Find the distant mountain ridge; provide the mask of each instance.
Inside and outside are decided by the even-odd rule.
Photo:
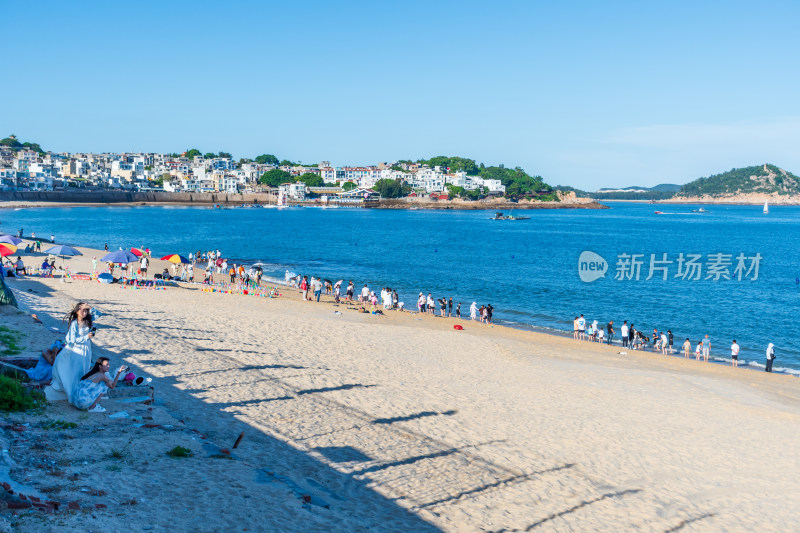
[[[619,188],[602,188],[595,191],[598,193],[632,192],[669,192],[673,193],[677,192],[681,189],[681,185],[675,184],[660,184],[652,187],[634,186]]]
[[[652,187],[632,186],[620,188],[602,188],[593,192],[589,192],[577,189],[567,186],[559,186],[555,188],[564,192],[573,192],[579,197],[588,197],[600,200],[662,200],[672,198],[682,187],[676,184],[660,184]]]
[[[695,197],[708,196],[716,198],[728,198],[733,196],[749,194],[788,195],[800,195],[800,177],[771,164],[734,169],[720,174],[703,177],[683,185],[676,196],[685,197]]]
[[[578,197],[590,197],[600,200],[654,200],[667,201],[674,200],[679,202],[719,200],[728,203],[749,203],[762,202],[772,197],[776,200],[783,199],[781,203],[800,203],[800,177],[769,163],[761,165],[737,168],[718,174],[699,178],[683,185],[671,184],[660,184],[653,187],[632,186],[619,188],[601,188],[593,193],[564,186],[557,187],[558,190],[575,192]]]

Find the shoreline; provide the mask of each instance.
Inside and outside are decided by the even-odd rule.
[[[532,332],[572,340],[570,330],[533,323],[518,322],[496,317],[491,327],[500,327],[520,331]],[[762,355],[758,350],[748,349],[740,352],[740,368],[755,371],[763,371],[764,366]],[[183,285],[201,289],[209,286],[196,279],[202,279],[203,262],[196,262],[195,267],[195,280],[188,282],[175,282]],[[83,257],[88,262],[91,255],[99,258],[109,252],[103,250],[90,248],[79,244],[61,242],[58,244],[67,244],[86,252]],[[784,366],[780,364],[772,369],[774,374],[787,375],[800,378],[800,369],[789,366]],[[152,273],[157,273],[170,268],[172,263],[152,257],[150,269]],[[281,280],[265,276],[262,284],[265,288],[269,285],[276,285],[289,290],[298,291],[300,289],[292,289]],[[717,355],[710,357],[709,362],[730,366],[730,358]],[[617,335],[611,347],[621,350],[623,349],[619,336]],[[465,323],[474,323],[469,319],[468,307],[461,319]],[[648,354],[663,355],[651,350],[634,350],[627,348],[629,352],[641,351]],[[215,290],[230,284],[223,282],[213,285]],[[228,279],[226,274],[214,274],[219,279]],[[90,274],[92,269],[88,268],[84,271],[74,273]],[[404,312],[417,313],[413,308],[407,308]],[[42,252],[38,252],[35,258],[47,256]],[[693,356],[696,344],[693,340],[691,356]],[[434,318],[441,318],[437,307]],[[330,301],[324,303],[332,304],[332,295],[327,295]],[[27,241],[32,242],[29,236],[23,236]],[[677,347],[673,356],[679,356]],[[43,237],[42,242],[46,243],[47,239]],[[354,301],[351,305],[356,305],[358,301]],[[239,257],[236,261],[243,260]],[[148,280],[153,280],[152,275]],[[482,323],[480,327],[486,327]],[[475,323],[480,323],[479,319]]]
[[[380,209],[403,210],[480,210],[489,211],[506,210],[567,209],[609,209],[599,202],[571,203],[556,202],[548,203],[526,203],[478,204],[474,205],[460,202],[448,204],[443,201],[379,204],[368,207],[357,205],[330,204],[343,209]],[[47,208],[66,207],[141,207],[146,206],[205,207],[209,208],[218,203],[223,203],[227,209],[235,209],[250,204],[218,202],[186,202],[164,201],[120,202],[56,202],[0,201],[0,210],[7,209]],[[320,203],[306,203],[290,202],[285,208],[310,208],[321,207],[325,205]]]
[[[598,202],[621,203],[634,203],[660,205],[726,205],[749,206],[760,206],[764,204],[765,199],[746,201],[719,199],[710,199],[690,198],[692,199],[680,200],[671,199],[663,200],[638,200],[616,199],[605,199],[597,200]],[[781,206],[800,206],[800,199],[793,200],[785,202],[774,202],[771,197],[766,200],[770,202],[770,207]]]

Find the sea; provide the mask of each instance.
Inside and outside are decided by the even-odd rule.
[[[676,350],[688,337],[693,348],[709,334],[712,360],[730,362],[730,346],[734,338],[741,347],[740,365],[763,370],[767,343],[775,343],[775,371],[800,375],[800,336],[793,332],[800,295],[800,207],[775,206],[765,215],[761,206],[681,205],[611,202],[606,210],[565,209],[519,210],[512,214],[531,217],[526,220],[490,220],[494,212],[467,210],[413,210],[289,208],[283,209],[152,206],[130,207],[61,207],[0,210],[0,232],[15,233],[19,229],[44,237],[55,234],[57,242],[109,249],[147,247],[157,256],[219,249],[223,256],[236,263],[264,263],[264,276],[282,283],[285,271],[354,283],[358,291],[365,284],[377,292],[384,286],[396,290],[407,309],[415,309],[419,292],[453,299],[468,320],[470,303],[492,304],[496,324],[571,335],[573,320],[580,315],[603,326],[613,319],[619,345],[619,329],[625,320],[650,337],[654,331],[673,331]]]

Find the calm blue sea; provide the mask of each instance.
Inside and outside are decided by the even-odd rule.
[[[776,367],[800,372],[800,343],[792,325],[798,307],[800,266],[800,207],[772,207],[768,216],[761,213],[761,206],[706,206],[708,213],[693,213],[699,206],[612,203],[609,210],[549,210],[517,212],[532,217],[525,221],[493,221],[489,211],[385,210],[290,208],[285,210],[236,208],[221,211],[198,207],[90,207],[0,210],[0,231],[13,233],[22,226],[26,235],[56,236],[56,241],[111,249],[143,245],[152,249],[155,256],[218,248],[235,262],[267,262],[265,274],[282,280],[285,269],[332,279],[354,280],[357,288],[366,283],[376,290],[385,285],[396,289],[408,308],[414,308],[418,292],[433,292],[434,298],[453,296],[467,316],[471,301],[495,306],[495,321],[519,327],[571,331],[573,318],[580,313],[602,325],[613,319],[618,329],[625,319],[650,336],[653,329],[674,331],[676,347],[689,337],[694,345],[706,334],[711,335],[712,355],[727,360],[732,338],[741,344],[740,363],[763,367],[765,348],[770,341],[776,345]],[[590,283],[579,277],[579,257],[584,250],[597,253],[607,265],[606,275]],[[666,260],[649,280],[652,253],[657,261]],[[739,254],[743,254],[742,280],[736,280]],[[700,274],[686,266],[692,253]],[[641,262],[639,275],[626,267]],[[624,279],[618,279],[618,264],[624,265]],[[761,255],[755,279],[757,254]]]

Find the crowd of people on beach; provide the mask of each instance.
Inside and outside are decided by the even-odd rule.
[[[343,279],[336,282],[318,276],[298,275],[286,270],[284,284],[299,289],[303,300],[320,302],[322,294],[332,296],[335,303],[359,303],[364,311],[370,305],[373,313],[380,314],[388,310],[407,311],[404,301],[400,301],[397,291],[389,287],[382,287],[377,293],[366,284],[358,291],[351,279],[343,290]],[[195,267],[202,266],[204,284],[215,285],[215,276],[223,282],[241,286],[260,287],[263,279],[263,269],[259,263],[247,267],[243,264],[231,263],[218,249],[188,253],[189,262],[175,263],[154,277],[172,281],[195,282]],[[667,355],[676,354],[674,334],[670,329],[660,331],[655,327],[650,335],[625,319],[619,329],[619,341],[622,347],[632,350],[652,351]],[[573,339],[612,345],[617,334],[613,319],[601,327],[596,319],[590,323],[582,314],[573,319]],[[415,308],[418,313],[441,317],[462,318],[462,302],[454,302],[452,296],[434,299],[432,293],[419,292]],[[687,337],[679,348],[686,359],[694,355],[695,359],[708,362],[711,354],[711,340],[708,334],[694,344]],[[151,256],[150,249],[142,247],[140,261],[127,264],[125,275],[130,279],[136,279],[137,275],[146,280]],[[493,324],[493,306],[489,304],[479,306],[474,300],[469,307],[469,319],[486,324]],[[740,347],[735,338],[730,345],[730,359],[733,367],[738,367]],[[774,344],[770,343],[766,351],[766,371],[771,373],[775,357]],[[24,274],[27,268],[19,255],[10,270],[18,274]],[[41,267],[42,272],[52,272],[55,258],[46,260]],[[93,275],[97,274],[99,264],[96,256],[92,258]],[[109,263],[106,267],[113,275],[115,264]],[[31,246],[40,247],[40,241],[35,241]],[[23,235],[21,228],[17,235]]]
[[[408,311],[405,302],[399,300],[398,292],[390,287],[383,287],[377,292],[369,288],[369,284],[365,284],[358,291],[351,279],[343,289],[344,280],[334,281],[316,276],[300,275],[285,270],[284,282],[287,286],[299,289],[303,300],[319,302],[322,294],[331,295],[335,304],[341,302],[359,304],[363,306],[372,306],[372,311],[379,312],[389,310]],[[435,299],[431,293],[420,292],[416,304],[416,312],[432,316],[456,318],[462,318],[462,302],[454,302],[452,296]],[[490,304],[478,306],[477,302],[472,302],[469,309],[469,319],[487,324],[493,324],[493,306]]]
[[[629,349],[647,351],[649,346],[653,351],[665,355],[671,355],[675,353],[674,344],[674,336],[671,330],[661,331],[655,328],[650,336],[625,320],[619,329],[621,347]],[[590,325],[588,321],[582,314],[573,319],[573,338],[577,340],[604,343],[612,345],[616,332],[613,319],[604,326],[598,326],[598,321],[594,319]],[[694,351],[695,358],[698,362],[702,358],[704,362],[708,362],[711,354],[711,339],[707,333],[704,338],[697,342]],[[773,363],[775,358],[774,344],[770,343],[766,351],[765,372],[772,372]],[[731,365],[738,368],[740,346],[734,338],[730,347]],[[680,347],[685,359],[690,358],[692,353],[692,341],[687,337]]]

